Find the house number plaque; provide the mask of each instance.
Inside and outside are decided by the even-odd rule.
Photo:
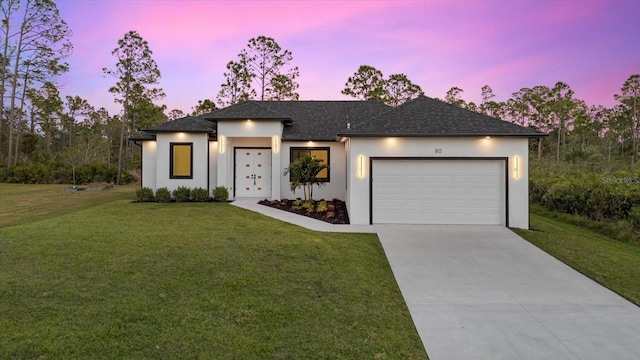
[[[436,154],[440,154],[442,153],[442,149],[440,148],[436,148],[435,151]]]

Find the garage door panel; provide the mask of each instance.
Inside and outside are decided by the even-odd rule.
[[[504,224],[505,210],[504,160],[374,160],[372,170],[372,207],[374,223],[441,224]]]
[[[391,208],[401,208],[405,207],[405,199],[391,199],[389,202],[390,209]]]

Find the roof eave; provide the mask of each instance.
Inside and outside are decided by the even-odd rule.
[[[517,137],[536,138],[549,136],[548,134],[540,133],[431,133],[427,134],[413,133],[337,133],[337,137],[484,137],[488,136],[493,137]]]
[[[143,130],[143,131],[154,134],[161,133],[174,133],[178,132],[189,133],[214,133],[217,131],[215,130],[184,130],[177,129],[173,130]]]
[[[292,119],[290,118],[264,118],[246,117],[226,118],[208,117],[207,117],[203,119],[214,121],[244,121],[248,120],[257,121],[279,121],[286,125],[289,125],[293,123]]]
[[[295,142],[293,141],[306,142],[310,141],[319,142],[332,142],[336,141],[334,137],[328,138],[330,137],[318,138],[313,137],[301,138],[290,138],[282,136],[282,141]]]
[[[151,141],[156,141],[156,138],[154,134],[150,134],[154,136],[152,137],[136,136],[132,136],[128,138],[128,141],[132,142],[136,145],[141,145],[142,142]]]

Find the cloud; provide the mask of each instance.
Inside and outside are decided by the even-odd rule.
[[[75,51],[70,60],[72,73],[66,76],[66,89],[74,95],[92,94],[99,106],[112,105],[113,99],[107,90],[112,81],[103,77],[101,69],[116,64],[111,52],[127,31],[136,29],[149,44],[162,73],[161,85],[168,95],[165,101],[169,109],[179,108],[186,112],[200,99],[214,97],[224,79],[225,63],[234,59],[250,38],[262,35],[271,36],[284,48],[293,52],[295,65],[299,66],[301,73],[299,91],[302,99],[342,99],[340,92],[347,78],[362,64],[374,65],[385,74],[404,73],[430,96],[442,98],[451,86],[465,88],[465,99],[478,102],[481,85],[489,84],[499,96],[506,98],[522,87],[549,85],[561,80],[568,83],[589,102],[605,104],[630,74],[639,72],[640,44],[637,40],[640,24],[634,17],[640,10],[640,2],[467,1],[114,1],[59,1],[62,16],[73,29]]]

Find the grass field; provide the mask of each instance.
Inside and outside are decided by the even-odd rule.
[[[107,192],[62,193],[61,186],[0,184],[0,358],[107,358],[164,359],[187,358],[222,359],[426,359],[426,355],[376,236],[371,234],[316,233],[226,204],[212,203],[132,204],[133,188],[120,188]]]
[[[109,191],[97,192],[82,191],[74,192],[64,192],[63,188],[71,186],[59,185],[29,185],[0,183],[0,228],[10,225],[15,225],[27,222],[32,222],[58,216],[93,206],[97,206],[120,199],[133,199],[135,185],[119,187]]]
[[[531,226],[536,231],[514,230],[521,236],[548,253],[592,279],[640,306],[640,246],[633,244],[619,241],[583,228],[546,217],[540,214],[531,213]]]

